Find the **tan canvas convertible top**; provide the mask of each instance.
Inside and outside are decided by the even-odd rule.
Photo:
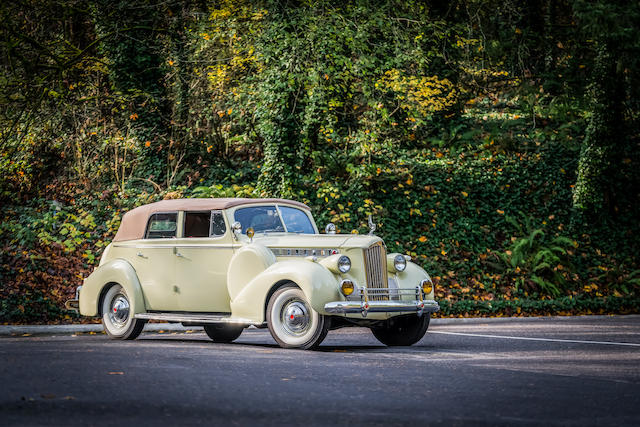
[[[242,198],[193,198],[191,199],[179,199],[165,200],[141,206],[131,210],[124,215],[121,224],[113,241],[121,241],[142,239],[145,233],[148,219],[153,213],[185,211],[221,210],[245,204],[262,203],[279,203],[297,206],[309,210],[308,206],[302,203],[295,201],[283,199],[269,198],[260,199]]]

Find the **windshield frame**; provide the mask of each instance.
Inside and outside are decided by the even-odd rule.
[[[319,234],[315,223],[308,213],[304,210],[296,207],[290,206],[284,206],[288,208],[297,210],[305,214],[311,225],[314,232],[312,235]],[[289,233],[298,234],[308,234],[310,233],[296,232],[289,231],[283,215],[279,204],[275,204],[276,208],[281,221],[285,229],[285,232]]]

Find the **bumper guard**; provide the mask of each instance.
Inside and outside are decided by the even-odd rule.
[[[73,299],[67,300],[65,303],[65,308],[68,310],[73,310],[71,311],[79,312],[79,293],[82,287],[83,286],[78,286],[75,293],[75,298]]]

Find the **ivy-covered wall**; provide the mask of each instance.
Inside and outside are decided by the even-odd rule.
[[[124,1],[36,0],[0,4],[0,219],[0,321],[57,321],[72,318],[60,305],[94,266],[127,209],[162,198],[283,196],[308,202],[321,226],[332,220],[341,232],[365,232],[367,216],[371,213],[390,249],[408,253],[434,276],[444,315],[621,312],[636,311],[640,279],[638,219],[640,215],[638,130],[640,34],[637,30],[640,8],[626,2],[567,0],[556,2],[391,0],[373,3],[366,1]]]

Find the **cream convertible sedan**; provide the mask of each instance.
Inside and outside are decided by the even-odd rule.
[[[433,300],[433,284],[428,274],[407,256],[396,253],[387,254],[383,240],[373,235],[336,234],[334,225],[330,223],[320,235],[308,206],[298,202],[280,199],[183,199],[161,201],[136,208],[125,214],[113,242],[105,249],[98,266],[79,288],[77,299],[66,302],[68,308],[77,308],[84,316],[101,316],[106,333],[113,338],[136,339],[149,319],[204,326],[206,333],[214,342],[232,342],[247,326],[267,327],[280,346],[287,348],[311,348],[321,344],[329,329],[353,325],[368,327],[379,341],[387,345],[412,345],[423,337],[429,325],[430,313],[439,310],[439,304]]]

